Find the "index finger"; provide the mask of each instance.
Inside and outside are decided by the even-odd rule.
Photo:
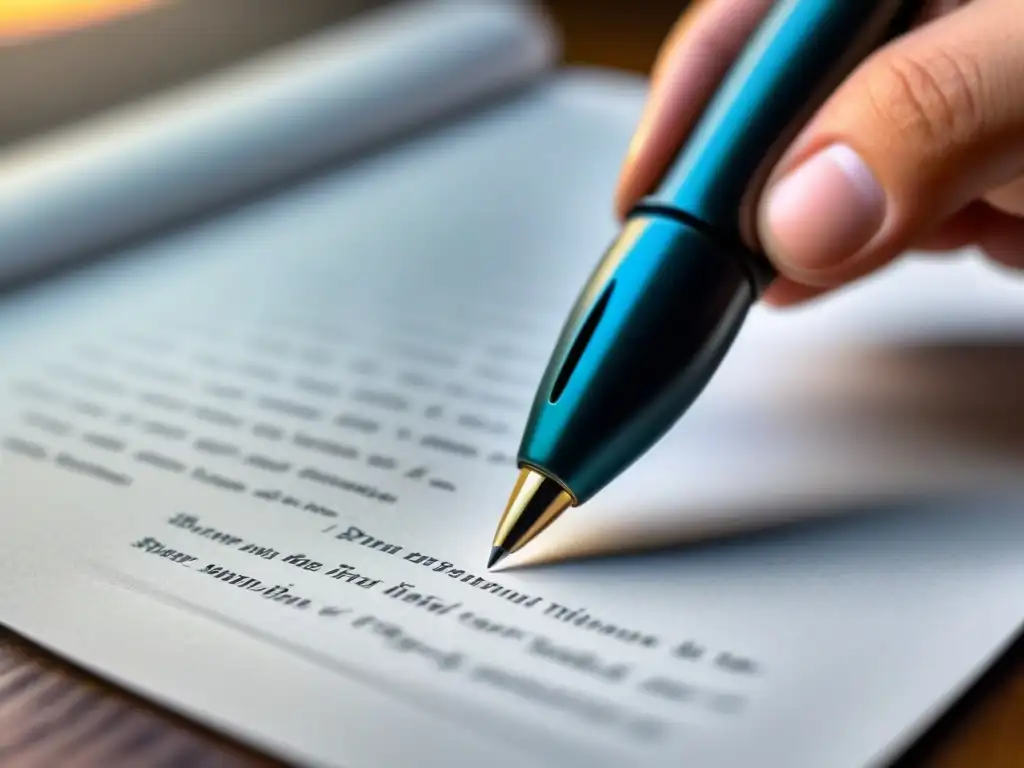
[[[692,5],[676,24],[661,49],[652,71],[650,91],[642,120],[631,143],[616,191],[616,211],[624,217],[640,198],[649,192],[658,181],[745,44],[772,6],[774,0],[701,0]]]

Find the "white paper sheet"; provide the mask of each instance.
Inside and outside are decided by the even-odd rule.
[[[909,263],[830,302],[784,316],[758,310],[707,396],[668,438],[593,504],[568,514],[523,558],[536,567],[485,572],[489,541],[514,475],[514,452],[535,381],[575,292],[613,231],[609,192],[642,100],[640,83],[576,73],[427,139],[84,272],[6,300],[0,311],[0,353],[5,391],[0,474],[0,620],[109,677],[269,751],[299,762],[334,766],[593,765],[850,768],[884,760],[922,729],[1007,643],[1024,614],[1024,521],[1014,497],[1020,441],[982,425],[1011,426],[1015,404],[982,375],[1018,359],[1012,332],[1024,330],[1022,286],[968,256],[941,266]],[[569,555],[619,552],[803,515],[821,517],[813,524],[670,552],[558,563]]]

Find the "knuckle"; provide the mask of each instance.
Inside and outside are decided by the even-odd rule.
[[[976,138],[984,124],[981,97],[983,86],[981,68],[970,54],[936,50],[923,58],[906,55],[891,55],[879,60],[868,78],[867,96],[870,107],[886,128],[897,133],[900,143],[918,147],[922,150],[941,153],[970,142]]]

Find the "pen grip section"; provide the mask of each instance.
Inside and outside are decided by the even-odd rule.
[[[662,216],[633,216],[607,252],[571,313],[537,394],[518,456],[521,465],[534,467],[563,484],[581,504],[650,448],[694,401],[729,348],[756,295],[752,280],[740,254],[692,227]]]

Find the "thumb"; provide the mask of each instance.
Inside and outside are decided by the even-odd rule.
[[[978,0],[925,25],[877,52],[859,67],[822,108],[774,171],[761,201],[759,227],[762,244],[782,274],[791,281],[815,288],[832,288],[869,273],[902,253],[914,240],[988,190],[1005,184],[1024,173],[1024,26],[1008,16],[1015,0]]]

